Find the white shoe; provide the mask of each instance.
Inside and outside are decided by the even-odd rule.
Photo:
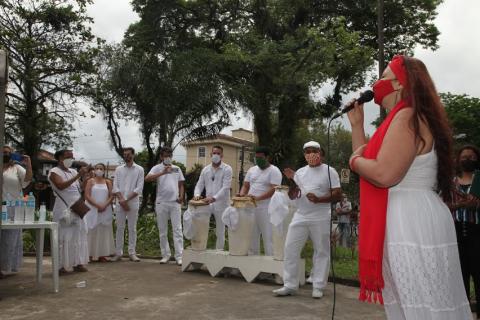
[[[283,296],[288,296],[296,294],[296,290],[292,289],[289,288],[284,286],[284,287],[272,291],[274,295],[278,297]]]
[[[179,266],[182,266],[182,258],[177,258],[176,260],[176,264]]]
[[[129,257],[130,261],[136,262],[140,262],[140,260],[136,254],[130,254]]]
[[[164,257],[160,260],[160,264],[167,264],[169,262],[170,258],[170,256],[166,256]]]
[[[306,279],[306,283],[309,284],[313,284],[313,281],[312,276],[310,276]]]
[[[323,297],[323,293],[320,289],[316,288],[313,288],[312,293],[312,298],[317,299],[319,299]]]
[[[122,260],[122,256],[120,255],[117,255],[113,256],[110,260],[113,262],[117,262]]]

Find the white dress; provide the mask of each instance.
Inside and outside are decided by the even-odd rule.
[[[0,271],[9,272],[17,272],[22,265],[23,253],[23,249],[22,230],[2,230],[0,237]],[[18,164],[16,164],[6,169],[3,173],[3,199],[6,200],[13,201],[21,198],[23,194],[22,189],[28,186],[29,182],[25,182],[26,170]],[[8,209],[8,215],[10,220],[13,220],[14,214],[13,206]]]
[[[115,253],[112,222],[113,222],[112,207],[108,206],[105,211],[101,212],[96,208],[87,202],[87,204],[91,209],[84,218],[86,220],[88,231],[88,236],[89,254],[93,260],[97,260],[100,257],[105,257]],[[91,196],[96,203],[102,204],[106,202],[109,196],[109,191],[106,183],[104,184],[99,184],[95,183],[91,190]]]
[[[66,207],[65,203],[58,197],[61,196],[68,206],[72,205],[81,195],[78,180],[64,190],[57,189],[50,179],[50,174],[55,173],[64,181],[70,180],[77,174],[76,170],[72,169],[65,171],[57,167],[50,170],[48,178],[54,192],[55,198],[55,202],[53,210],[53,221],[59,222],[59,257],[60,267],[69,270],[74,266],[87,264],[89,255],[88,252],[87,229],[84,220],[77,217],[72,224],[67,224],[61,218]]]
[[[473,319],[466,296],[462,278],[454,223],[449,209],[434,190],[436,186],[437,154],[433,151],[416,157],[406,175],[400,183],[389,190],[385,244],[384,248],[383,273],[385,284],[383,295],[387,318],[391,320],[454,320]]]

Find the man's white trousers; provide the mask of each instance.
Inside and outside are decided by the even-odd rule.
[[[254,209],[255,211],[255,225],[251,241],[250,249],[248,253],[250,255],[260,255],[260,236],[262,237],[263,241],[264,252],[266,256],[273,256],[272,230],[272,225],[270,221],[270,217],[268,213],[268,207],[258,207]]]
[[[312,240],[314,252],[312,274],[313,288],[323,289],[327,284],[329,271],[330,257],[330,236],[329,232],[330,226],[330,221],[295,221],[295,217],[288,229],[284,252],[284,286],[293,289],[298,289],[299,285],[298,272],[299,261],[301,252],[308,238]]]
[[[130,210],[126,211],[118,204],[115,211],[116,215],[116,255],[122,256],[123,254],[124,236],[126,220],[128,220],[128,255],[136,254],[137,228],[137,224],[139,207],[137,203],[137,205],[130,205]]]
[[[161,253],[163,258],[167,257],[171,257],[171,252],[168,240],[168,220],[170,220],[172,225],[173,237],[175,252],[175,258],[178,259],[182,257],[183,249],[183,239],[181,219],[181,207],[179,203],[175,202],[157,202],[155,206],[155,210],[157,218],[157,224],[159,231],[159,238]]]

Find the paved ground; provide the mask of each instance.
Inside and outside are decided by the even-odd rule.
[[[269,283],[247,283],[240,278],[211,278],[208,273],[200,271],[182,273],[176,265],[161,265],[155,260],[143,260],[139,263],[125,262],[103,264],[95,263],[89,265],[89,272],[61,277],[61,293],[51,294],[52,282],[49,274],[50,266],[45,266],[43,283],[37,287],[34,282],[35,269],[34,258],[25,258],[25,265],[20,274],[0,281],[0,319],[14,320],[19,319],[80,319],[84,320],[133,319],[226,319],[230,320],[241,319],[302,319],[331,319],[331,314],[333,299],[333,285],[329,285],[325,292],[325,297],[320,300],[314,300],[310,297],[311,286],[304,286],[296,297],[276,298],[271,295],[271,291],[279,286]],[[373,320],[385,318],[382,306],[357,302],[357,289],[344,286],[337,286],[337,306],[335,319],[364,319]],[[86,279],[87,284],[85,288],[77,288],[76,283]]]

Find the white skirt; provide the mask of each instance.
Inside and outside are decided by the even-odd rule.
[[[383,273],[385,284],[383,295],[387,318],[391,320],[457,320],[472,319],[472,315],[463,284],[454,224],[450,211],[436,193],[430,190],[393,188],[389,193],[385,244],[384,248]]]
[[[94,228],[88,231],[88,238],[89,254],[93,260],[98,260],[99,257],[104,257],[109,256],[115,253],[115,250],[113,234],[113,229],[112,225],[105,225],[101,223]]]
[[[60,268],[64,268],[67,270],[71,270],[73,266],[82,265],[87,265],[89,256],[88,251],[87,229],[85,223],[81,218],[77,218],[75,224],[66,225],[62,219],[59,223],[59,258]]]

